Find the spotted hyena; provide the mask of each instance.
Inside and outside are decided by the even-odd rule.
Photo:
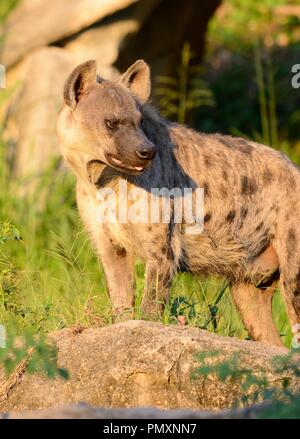
[[[77,200],[80,213],[104,267],[115,317],[132,317],[134,294],[134,262],[137,257],[146,263],[146,285],[141,310],[149,317],[163,311],[172,278],[177,271],[184,270],[194,273],[218,275],[228,278],[233,299],[247,329],[254,339],[273,344],[282,344],[272,318],[272,297],[279,280],[291,324],[295,327],[300,322],[300,259],[299,246],[300,232],[298,223],[300,216],[300,171],[285,155],[266,146],[240,138],[215,134],[201,134],[185,126],[164,120],[148,103],[151,88],[149,67],[143,60],[135,62],[116,83],[97,77],[95,61],[89,61],[77,67],[66,80],[64,91],[64,106],[59,116],[58,129],[63,155],[77,178]],[[174,221],[174,215],[166,222],[153,223],[109,221],[100,222],[96,220],[99,206],[97,191],[107,187],[118,193],[120,182],[149,194],[152,188],[204,189],[204,228],[201,234],[187,233],[187,225],[184,220],[180,223]]]

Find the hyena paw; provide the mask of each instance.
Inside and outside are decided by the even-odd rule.
[[[129,320],[133,320],[135,316],[134,313],[134,309],[131,307],[119,307],[113,309],[113,323],[116,323],[125,321]]]
[[[300,348],[300,324],[295,324],[292,328],[293,337],[292,340],[292,348],[296,349],[299,348]]]

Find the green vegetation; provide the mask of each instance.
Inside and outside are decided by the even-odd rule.
[[[57,367],[57,348],[53,344],[49,344],[45,339],[45,336],[41,334],[34,336],[28,328],[22,335],[22,338],[17,338],[12,332],[7,339],[5,348],[0,348],[0,363],[2,363],[7,374],[13,373],[17,367],[23,366],[27,372],[32,373],[39,371],[45,373],[50,378],[60,376],[67,380],[69,376],[66,369]]]
[[[0,4],[0,23],[4,21],[7,17],[9,14],[17,4],[20,1],[18,0],[2,0]]]
[[[300,417],[300,394],[293,389],[293,379],[300,377],[299,356],[299,349],[288,352],[288,355],[274,357],[271,365],[271,372],[275,374],[279,374],[284,378],[274,381],[269,378],[270,374],[262,367],[253,369],[243,366],[243,361],[238,354],[234,354],[226,361],[222,360],[222,353],[217,351],[203,352],[197,357],[200,364],[191,377],[195,378],[199,375],[206,377],[210,375],[214,375],[222,382],[239,383],[242,393],[241,398],[235,401],[233,406],[238,407],[248,405],[257,404],[264,401],[268,403],[256,413],[258,417],[268,419],[291,419]]]
[[[201,108],[194,113],[194,123],[201,130],[210,132],[215,131],[248,137],[269,144],[289,154],[295,162],[300,163],[300,118],[299,108],[300,100],[300,92],[291,87],[291,66],[299,62],[299,17],[288,11],[288,6],[299,6],[299,1],[267,0],[225,0],[210,23],[207,38],[207,49],[204,77],[212,90],[215,100],[215,107]]]
[[[0,294],[3,298],[0,302],[0,322],[8,327],[12,327],[21,334],[24,328],[32,327],[36,333],[41,330],[46,331],[62,328],[76,322],[88,325],[96,319],[94,313],[103,317],[105,322],[106,316],[103,307],[108,308],[108,303],[103,276],[79,222],[75,205],[74,188],[74,179],[58,170],[55,163],[39,182],[36,190],[28,196],[21,196],[22,183],[10,178],[4,159],[1,164],[1,187],[5,187],[7,191],[1,191],[0,198],[1,222],[14,224],[20,230],[22,241],[12,240],[6,241],[4,246],[0,247],[0,264],[1,279]]]
[[[202,65],[192,65],[192,63],[194,56],[187,41],[183,47],[181,55],[181,61],[176,78],[165,76],[158,76],[157,80],[160,85],[155,91],[157,96],[159,97],[159,102],[162,113],[165,117],[175,116],[179,123],[185,123],[189,114],[192,110],[201,106],[212,106],[214,103],[213,97],[205,82],[200,76],[203,70]]]

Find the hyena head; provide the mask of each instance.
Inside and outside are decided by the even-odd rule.
[[[139,174],[151,163],[156,153],[156,148],[146,137],[142,128],[142,119],[140,108],[148,99],[150,94],[150,71],[148,65],[140,59],[132,65],[120,78],[117,82],[100,79],[96,73],[96,61],[88,61],[75,68],[66,81],[64,88],[64,98],[65,104],[60,114],[58,122],[58,133],[60,138],[62,153],[76,174],[87,178],[91,164],[104,164],[123,172],[130,174]]]

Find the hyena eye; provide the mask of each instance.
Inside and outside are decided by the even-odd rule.
[[[110,120],[106,119],[105,121],[105,125],[106,125],[108,129],[113,130],[115,130],[119,125],[119,121],[117,120]]]

